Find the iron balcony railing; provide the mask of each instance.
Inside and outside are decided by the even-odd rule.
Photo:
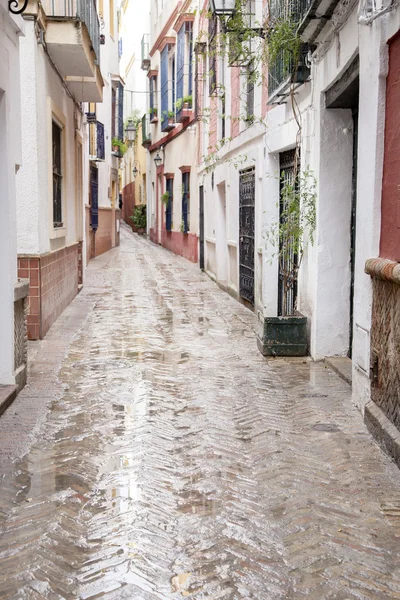
[[[278,20],[289,19],[293,22],[298,22],[299,24],[315,0],[270,0],[270,4],[269,8],[271,25]]]
[[[142,144],[143,146],[147,146],[151,144],[151,138],[150,129],[149,116],[145,114],[142,118]]]
[[[95,0],[44,0],[43,4],[47,17],[53,17],[69,19],[77,19],[86,25],[94,52],[96,56],[97,64],[100,65],[100,28],[99,19],[96,8]]]
[[[148,70],[150,66],[150,34],[144,34],[142,38],[141,45],[141,69],[146,70]]]
[[[96,121],[89,124],[89,159],[96,161],[105,161],[105,145],[104,130],[104,126],[100,121]]]
[[[310,73],[310,69],[307,63],[307,57],[310,47],[308,44],[303,44],[298,59],[298,64],[294,64],[293,56],[286,50],[281,50],[274,61],[268,64],[268,92],[270,102],[272,96],[276,95],[278,96],[287,97],[289,88],[293,84],[300,85],[304,83],[309,79]]]

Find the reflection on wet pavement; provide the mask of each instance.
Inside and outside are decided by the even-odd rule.
[[[320,363],[298,360],[266,360],[256,351],[253,314],[217,288],[196,266],[123,230],[121,247],[91,263],[84,289],[40,344],[33,361],[30,385],[0,420],[0,440],[24,414],[24,398],[32,398],[32,410],[46,410],[44,422],[27,453],[14,464],[2,454],[0,487],[0,598],[15,599],[109,598],[143,600],[183,598],[206,599],[381,599],[400,598],[400,474],[372,441],[351,403],[348,385]],[[51,360],[60,362],[59,381],[55,380]],[[70,327],[70,340],[63,328]]]

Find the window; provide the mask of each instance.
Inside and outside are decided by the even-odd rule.
[[[183,233],[188,233],[190,228],[190,172],[183,172],[182,175],[182,217]]]
[[[162,127],[164,126],[165,122],[168,123],[168,45],[161,51],[161,113]]]
[[[111,91],[112,95],[112,121],[111,126],[112,130],[111,133],[111,137],[113,140],[116,136],[116,91],[114,87],[113,86]]]
[[[53,164],[53,224],[55,228],[63,226],[62,217],[62,150],[61,146],[62,142],[62,130],[53,120],[52,127]]]
[[[166,220],[166,230],[171,232],[172,228],[173,206],[173,178],[170,177],[166,179],[166,190],[169,195],[168,199],[168,203],[166,206],[166,210],[165,214]]]
[[[150,78],[149,82],[150,92],[150,118],[152,119],[156,117],[157,117],[157,78],[158,77],[154,76]]]
[[[215,15],[209,19],[208,24],[209,48],[208,47],[209,57],[209,94],[210,96],[216,91],[217,83],[217,35],[218,17]]]

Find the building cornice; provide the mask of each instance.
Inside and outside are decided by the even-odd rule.
[[[194,22],[195,16],[193,13],[181,13],[176,20],[173,26],[173,29],[178,33],[181,28],[185,23],[190,22]]]
[[[168,31],[172,28],[172,26],[175,21],[180,9],[180,1],[170,16],[156,40],[149,53],[150,57],[153,57],[156,51],[160,50],[160,46],[164,39],[167,35]]]
[[[152,69],[147,72],[147,76],[149,79],[153,77],[157,77],[158,75],[158,69]]]

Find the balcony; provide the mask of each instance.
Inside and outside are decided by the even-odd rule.
[[[150,126],[148,115],[143,115],[142,120],[142,145],[143,147],[147,147],[151,145],[151,141]]]
[[[97,162],[101,162],[105,160],[105,151],[104,130],[104,126],[100,121],[95,121],[89,123],[89,160]]]
[[[310,74],[310,69],[307,63],[307,55],[310,49],[309,44],[303,44],[297,66],[295,67],[293,63],[293,58],[287,55],[287,51],[283,50],[278,54],[277,58],[273,62],[269,64],[268,75],[268,104],[278,104],[283,103],[290,94],[291,89],[295,89],[309,80]]]
[[[99,21],[94,0],[43,0],[43,7],[46,14],[46,26],[45,41],[50,56],[66,83],[78,102],[102,102],[103,81],[100,70],[100,32]]]
[[[141,69],[147,71],[150,67],[150,53],[149,55],[150,49],[150,35],[148,34],[144,34],[142,38],[141,45]]]

